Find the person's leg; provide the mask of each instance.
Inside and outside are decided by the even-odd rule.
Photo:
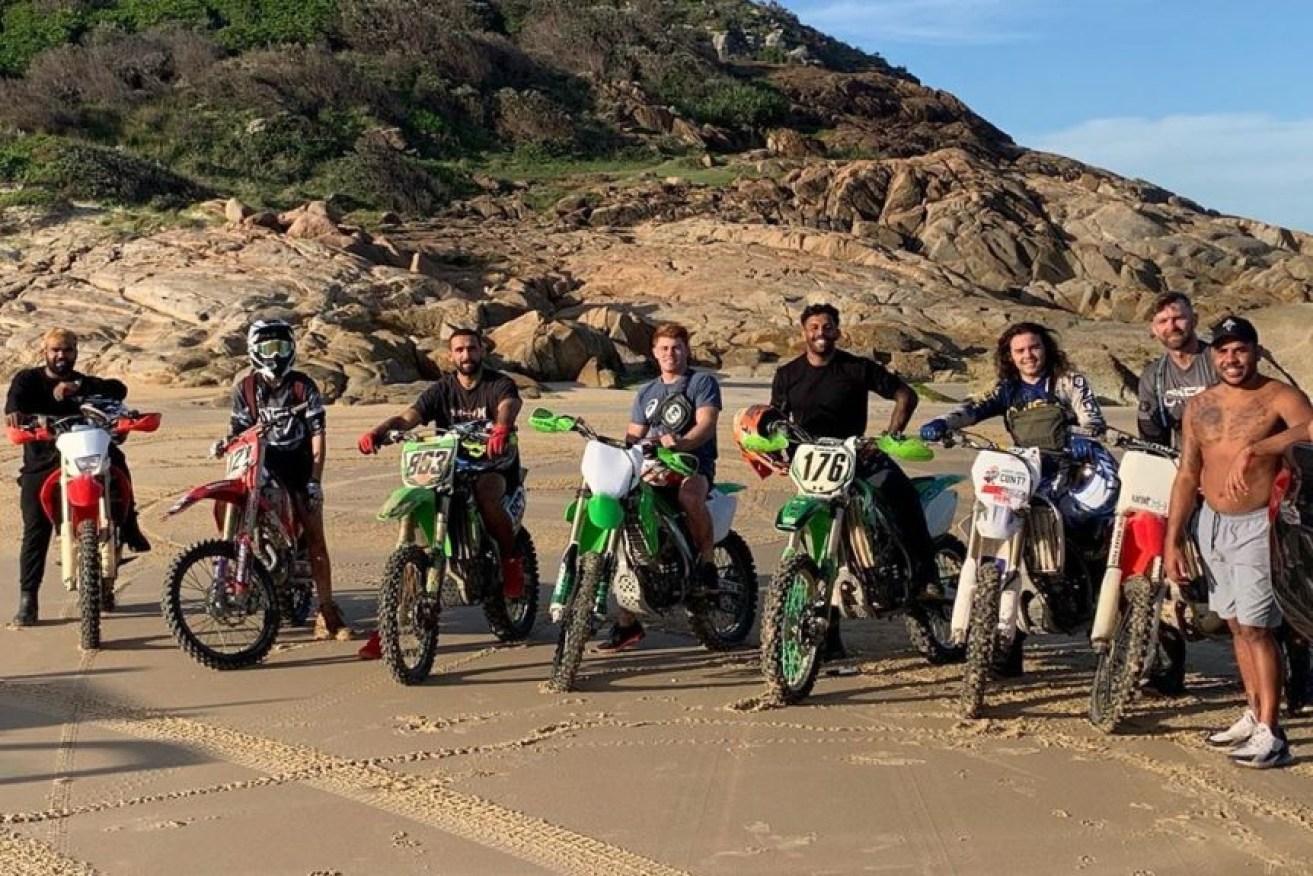
[[[40,504],[40,491],[50,472],[23,473],[20,477],[20,501],[23,523],[23,533],[19,559],[19,606],[13,622],[16,626],[34,625],[38,621],[39,607],[38,594],[44,574],[46,558],[54,526]]]
[[[122,544],[137,554],[151,551],[151,544],[141,529],[135,499],[135,490],[132,490],[132,477],[125,455],[117,445],[111,445],[110,452],[111,463],[122,471],[129,487],[128,502],[124,512],[124,518],[121,522],[119,532]]]
[[[901,536],[911,562],[913,589],[931,597],[942,598],[943,594],[934,557],[933,539],[930,535],[917,489],[905,472],[891,460],[886,459],[870,480],[883,497],[893,515],[893,522]]]
[[[475,482],[474,498],[487,532],[497,546],[505,596],[513,599],[520,598],[523,594],[524,583],[522,560],[519,556],[515,544],[514,522],[504,507],[503,499],[507,491],[507,481],[500,473],[484,473]]]
[[[679,488],[677,502],[684,516],[693,545],[698,552],[697,561],[701,564],[714,564],[714,527],[707,504],[710,486],[706,476],[698,474],[684,479]]]

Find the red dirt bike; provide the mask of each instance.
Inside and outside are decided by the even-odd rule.
[[[88,651],[101,647],[100,613],[114,609],[114,583],[122,560],[119,527],[132,503],[132,486],[124,470],[110,462],[111,443],[125,439],[130,432],[156,432],[162,418],[159,413],[138,413],[116,400],[92,397],[83,401],[79,414],[60,418],[40,418],[30,426],[8,427],[9,441],[18,445],[39,441],[54,442],[61,456],[59,468],[48,476],[39,495],[43,510],[55,526],[59,535],[62,579],[66,590],[80,592],[80,646]]]
[[[282,622],[303,626],[309,615],[314,586],[300,525],[290,495],[264,467],[268,432],[274,425],[305,410],[305,404],[281,411],[260,411],[256,423],[239,435],[216,442],[212,455],[226,458],[226,478],[190,489],[166,511],[165,518],[175,516],[198,502],[212,499],[215,520],[222,537],[195,542],[173,561],[168,573],[160,603],[163,615],[183,651],[203,665],[218,670],[236,669],[261,662],[272,648]]]

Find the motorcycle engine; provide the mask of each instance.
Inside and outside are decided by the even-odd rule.
[[[653,556],[647,549],[641,526],[636,523],[626,525],[624,535],[625,546],[630,567],[637,578],[646,602],[654,609],[665,609],[681,601],[685,572],[679,551],[671,538],[660,536],[665,534],[659,532],[657,553]]]
[[[886,610],[894,608],[904,600],[908,591],[910,580],[909,570],[902,550],[894,541],[892,533],[882,525],[869,526],[862,522],[862,516],[855,505],[854,512],[845,518],[845,533],[854,571],[864,587],[867,599],[876,610]]]

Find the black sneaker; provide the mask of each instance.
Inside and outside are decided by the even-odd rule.
[[[136,513],[132,512],[124,521],[119,530],[119,534],[123,545],[133,552],[138,554],[150,552],[153,548],[140,528]]]
[[[617,624],[613,625],[608,640],[597,647],[597,651],[607,653],[617,653],[635,648],[645,637],[645,630],[640,622],[636,621],[632,624],[625,626]]]
[[[1018,629],[1009,648],[1005,651],[995,653],[991,668],[994,675],[1000,678],[1017,678],[1024,675],[1023,656],[1023,647],[1026,634]]]

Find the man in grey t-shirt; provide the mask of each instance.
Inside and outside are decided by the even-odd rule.
[[[1139,378],[1139,394],[1138,431],[1145,440],[1176,447],[1180,444],[1181,419],[1187,400],[1219,382],[1208,350],[1196,335],[1198,318],[1187,294],[1169,291],[1155,300],[1150,326],[1151,334],[1165,349],[1164,355],[1150,364]]]
[[[632,406],[626,437],[631,443],[647,438],[655,439],[671,450],[693,454],[698,458],[698,472],[684,478],[678,487],[677,502],[684,516],[690,537],[699,555],[695,583],[703,587],[715,587],[718,576],[714,561],[714,537],[712,520],[706,504],[717,457],[716,426],[722,405],[719,385],[713,375],[690,368],[689,332],[681,325],[669,323],[658,327],[653,338],[653,355],[659,367],[659,376],[640,388]],[[598,650],[615,652],[634,647],[645,635],[642,625],[633,614],[622,609],[608,639]]]

